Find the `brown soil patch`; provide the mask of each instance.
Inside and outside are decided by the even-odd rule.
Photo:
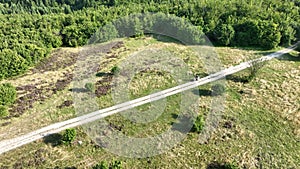
[[[59,69],[63,69],[67,70],[60,75],[57,79],[55,83],[50,83],[45,80],[37,83],[33,80],[30,84],[26,84],[17,87],[18,97],[10,112],[10,116],[8,118],[21,116],[27,110],[33,108],[34,103],[38,102],[42,102],[49,98],[54,94],[65,89],[73,80],[73,71],[64,68],[69,68],[75,64],[79,55],[89,55],[99,53],[108,53],[119,48],[124,47],[124,43],[122,41],[118,41],[106,45],[103,47],[90,47],[79,54],[78,52],[73,52],[63,49],[58,49],[54,51],[52,55],[48,58],[39,63],[33,70],[32,68],[32,73],[44,73],[50,71],[56,71]],[[98,96],[107,94],[111,87],[110,83],[112,79],[112,76],[108,76],[97,82],[97,86],[96,95]],[[72,103],[68,101],[63,103],[59,108],[70,106]],[[110,57],[113,55],[116,57],[115,53],[108,56]]]
[[[103,95],[106,95],[108,92],[109,94],[109,92],[112,87],[111,83],[113,76],[111,75],[107,76],[106,76],[102,79],[98,81],[97,81],[96,85],[96,89],[95,93],[97,97],[99,97]]]

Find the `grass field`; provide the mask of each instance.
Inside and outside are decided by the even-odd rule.
[[[106,151],[97,145],[86,133],[82,127],[77,127],[77,139],[70,145],[57,145],[55,136],[46,138],[21,147],[4,154],[0,155],[0,168],[52,168],[56,167],[63,168],[73,167],[80,168],[89,168],[102,161],[108,161],[121,160],[123,168],[210,168],[226,162],[236,163],[242,168],[297,168],[300,163],[300,100],[300,91],[299,87],[300,81],[300,59],[297,52],[293,52],[278,59],[274,59],[268,62],[251,82],[245,83],[240,81],[248,74],[247,70],[238,73],[226,81],[226,101],[225,108],[217,128],[206,144],[199,144],[199,134],[191,132],[187,134],[186,138],[170,150],[159,155],[147,158],[127,158],[118,156]],[[0,119],[0,140],[11,138],[52,123],[68,119],[76,115],[72,102],[72,86],[70,85],[77,49],[62,49],[57,51],[49,58],[54,63],[58,62],[55,58],[59,55],[59,64],[45,66],[41,65],[22,76],[0,82],[9,82],[18,87],[18,99],[30,93],[38,93],[33,97],[27,97],[28,108],[24,109],[22,114],[5,119]],[[114,105],[114,101],[112,97],[110,83],[114,79],[108,78],[111,68],[125,60],[131,53],[152,49],[170,51],[177,57],[183,59],[190,68],[192,73],[205,74],[204,64],[194,56],[192,52],[185,47],[175,43],[165,43],[149,37],[134,39],[122,39],[119,46],[107,53],[95,75],[100,72],[101,76],[94,76],[99,83],[95,86],[99,91],[97,99],[100,109]],[[113,130],[119,130],[125,135],[143,138],[156,135],[165,131],[170,128],[172,124],[177,123],[176,118],[179,113],[181,100],[180,95],[174,95],[163,101],[158,101],[151,105],[147,104],[139,107],[135,110],[149,111],[159,106],[166,106],[163,111],[150,111],[155,114],[134,115],[134,111],[127,111],[105,118]],[[129,98],[131,99],[147,95],[154,92],[171,87],[184,82],[178,82],[167,72],[150,69],[136,75],[129,84]],[[252,49],[242,49],[222,47],[214,48],[225,67],[238,64],[250,58],[261,56],[274,51],[264,51]],[[211,107],[211,103],[214,98],[211,94],[211,83],[197,88],[195,94],[199,96],[197,105],[198,111],[192,113],[206,116]],[[134,123],[134,120],[144,120],[150,123]],[[34,86],[27,90],[26,86]],[[84,142],[79,146],[78,141]],[[49,64],[46,60],[43,64]],[[60,68],[59,65],[67,65]]]

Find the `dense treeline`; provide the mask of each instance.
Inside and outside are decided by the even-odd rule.
[[[300,19],[299,15],[300,9],[300,0],[291,1],[287,0],[249,0],[245,1],[233,0],[228,1],[214,0],[131,0],[124,1],[117,0],[0,0],[0,11],[3,15],[0,16],[0,37],[3,41],[0,44],[0,79],[17,75],[23,72],[29,67],[48,55],[52,48],[64,46],[76,47],[86,44],[88,40],[99,27],[105,25],[114,19],[134,13],[153,12],[160,12],[168,14],[172,14],[189,20],[192,24],[196,25],[198,29],[206,34],[214,44],[225,46],[256,46],[269,49],[282,45],[288,45],[300,37]],[[128,18],[124,24],[132,27],[136,27],[134,34],[139,35],[143,33],[137,24],[132,24],[135,18]]]
[[[120,18],[106,25],[100,29],[89,39],[88,44],[110,41],[111,39],[129,37],[134,37],[141,36],[145,34],[150,34],[155,36],[160,35],[166,36],[174,40],[187,45],[194,45],[205,44],[206,41],[203,35],[202,27],[193,25],[189,22],[184,19],[177,17],[173,15],[168,15],[161,13],[145,13],[141,14],[134,14]]]

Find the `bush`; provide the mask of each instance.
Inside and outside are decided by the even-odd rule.
[[[267,49],[271,49],[276,48],[279,44],[282,36],[278,27],[278,25],[269,21],[260,21],[258,25],[259,25],[259,29],[261,33],[261,37],[259,37],[259,41],[258,45],[262,47]]]
[[[66,144],[70,144],[71,142],[75,140],[76,134],[76,130],[72,128],[70,129],[66,129],[62,137],[62,142]]]
[[[6,106],[4,106],[0,105],[0,118],[5,117],[9,115],[9,113]]]
[[[16,88],[9,83],[5,83],[5,84],[0,85],[0,105],[2,105],[6,106],[10,105],[15,102],[16,98]]]
[[[122,165],[121,161],[115,161],[111,163],[110,168],[111,169],[121,169],[122,168],[121,163]]]
[[[229,24],[220,24],[219,26],[218,24],[214,31],[214,38],[216,39],[216,43],[218,43],[220,45],[226,45],[224,46],[230,45],[230,44],[233,39],[235,32],[233,27]]]
[[[263,62],[257,61],[253,61],[255,62],[251,62],[249,69],[249,77],[248,75],[247,79],[249,82],[255,78],[257,74],[266,63],[265,61]]]
[[[96,165],[91,168],[93,169],[109,169],[109,166],[106,161],[102,161],[100,164],[96,164]]]
[[[225,91],[226,90],[224,85],[220,84],[216,84],[212,86],[212,94],[215,95],[222,95]]]
[[[0,66],[0,79],[3,79],[9,77],[15,76],[20,74],[24,72],[28,67],[26,64],[26,60],[22,57],[15,51],[10,49],[3,49],[2,51],[0,47],[0,61],[1,59]]]
[[[99,164],[97,164],[91,168],[96,169],[120,169],[122,168],[121,164],[122,165],[121,161],[116,161],[118,160],[114,161],[109,165],[106,161],[103,161]]]
[[[85,86],[86,89],[91,92],[95,92],[95,85],[92,83],[86,83]]]
[[[120,72],[120,68],[116,66],[115,66],[111,69],[111,73],[115,75],[119,74]]]
[[[239,169],[238,165],[234,163],[227,163],[224,165],[224,169]]]
[[[205,122],[203,117],[204,116],[201,115],[197,116],[196,120],[194,122],[192,130],[194,132],[198,132],[199,133],[203,130]]]
[[[234,45],[241,46],[259,46],[263,48],[270,49],[277,47],[279,45],[281,38],[281,34],[277,24],[274,23],[269,21],[260,20],[246,19],[245,19],[239,22],[242,22],[236,25],[235,26],[235,32],[236,32],[234,40]]]

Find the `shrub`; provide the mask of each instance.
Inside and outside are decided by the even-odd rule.
[[[270,49],[277,47],[280,42],[281,36],[281,34],[278,25],[274,23],[271,21],[267,21],[256,19],[257,20],[249,19],[245,19],[241,21],[240,22],[240,23],[235,25],[235,32],[236,32],[234,41],[234,45],[241,46],[259,46],[263,48]]]
[[[212,94],[215,95],[222,95],[225,91],[226,90],[224,85],[220,84],[216,84],[212,86]]]
[[[238,165],[234,163],[227,163],[224,165],[224,169],[239,169]]]
[[[0,66],[0,79],[3,79],[9,77],[15,76],[20,74],[24,72],[28,67],[26,64],[26,60],[22,57],[15,51],[10,49],[2,49],[4,50],[0,50],[0,61],[1,59]]]
[[[91,92],[95,92],[95,85],[92,83],[86,83],[85,86],[86,89]]]
[[[99,164],[97,164],[91,168],[95,169],[109,169],[109,166],[106,161],[103,161]]]
[[[121,161],[115,160],[117,161],[112,162],[110,166],[110,169],[121,169],[122,168],[121,163],[122,165]]]
[[[4,106],[0,105],[0,118],[5,117],[9,115],[9,113],[6,106]]]
[[[205,122],[203,117],[204,116],[200,115],[198,116],[197,116],[196,120],[194,122],[192,130],[194,132],[198,132],[198,133],[202,131],[204,127]]]
[[[115,66],[111,69],[111,73],[115,75],[119,74],[120,72],[120,68],[116,66]]]
[[[5,106],[10,105],[15,102],[16,98],[16,88],[9,83],[5,83],[5,84],[0,85],[0,105],[4,105]]]
[[[62,137],[62,142],[66,144],[70,144],[71,142],[75,140],[76,134],[76,130],[72,128],[70,129],[66,129]]]
[[[233,27],[229,24],[219,24],[214,31],[214,37],[215,37],[218,44],[220,45],[224,45],[226,46],[230,44],[234,36],[235,32]]]
[[[109,164],[105,161],[103,161],[99,164],[97,164],[91,168],[95,169],[120,169],[122,168],[121,164],[122,165],[121,161],[117,161],[117,160]]]
[[[249,76],[247,78],[248,82],[249,81],[253,80],[256,76],[257,74],[266,63],[267,62],[263,61],[265,62],[255,61],[250,63],[249,72]]]

